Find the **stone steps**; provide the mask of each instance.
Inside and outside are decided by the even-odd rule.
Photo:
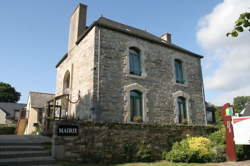
[[[28,158],[18,158],[4,159],[0,159],[0,166],[24,166],[41,165],[56,165],[56,161],[51,157],[32,157]]]
[[[44,150],[44,147],[40,146],[20,146],[14,145],[16,146],[0,146],[0,152],[7,151],[39,151]]]
[[[0,142],[0,146],[2,147],[3,146],[40,146],[45,145],[49,145],[52,143],[47,142],[49,143],[35,143],[21,142]]]
[[[57,166],[56,164],[56,160],[52,158],[50,152],[43,146],[47,145],[47,146],[51,144],[46,142],[47,143],[22,142],[18,141],[18,142],[11,141],[13,142],[10,142],[0,143],[0,166],[47,166]]]
[[[50,152],[46,151],[3,151],[5,152],[0,152],[0,159],[16,158],[23,158],[38,157],[48,157],[50,156]]]

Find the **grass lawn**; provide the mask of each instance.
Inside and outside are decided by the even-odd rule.
[[[147,163],[137,163],[121,164],[112,164],[108,165],[102,164],[80,164],[64,163],[60,165],[62,166],[216,166],[212,164],[205,164],[189,163],[172,163],[164,161],[159,161],[161,162]]]

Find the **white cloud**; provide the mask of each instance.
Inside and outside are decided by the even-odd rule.
[[[234,25],[234,21],[238,18],[240,13],[250,10],[250,0],[225,0],[216,6],[211,13],[205,16],[199,21],[198,25],[197,40],[198,42],[210,56],[209,58],[205,58],[205,77],[204,82],[206,90],[211,90],[222,91],[221,95],[211,101],[217,104],[222,104],[226,101],[232,101],[232,98],[236,96],[246,95],[250,95],[250,32],[246,31],[242,33],[236,38],[226,37],[226,33],[231,31]]]

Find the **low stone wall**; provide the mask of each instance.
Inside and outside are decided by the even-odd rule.
[[[217,128],[210,126],[195,126],[173,125],[158,125],[136,124],[105,123],[101,123],[77,121],[57,121],[54,125],[54,130],[52,150],[52,155],[59,160],[70,160],[88,162],[117,163],[121,162],[134,161],[138,160],[138,150],[145,151],[148,153],[152,154],[151,159],[153,160],[157,160],[161,159],[162,152],[170,150],[173,143],[182,139],[188,135],[195,136],[205,135],[215,131]],[[58,136],[57,131],[58,127],[63,125],[75,125],[79,127],[79,136]]]

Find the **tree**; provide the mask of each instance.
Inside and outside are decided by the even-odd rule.
[[[10,84],[2,82],[0,82],[0,102],[14,102],[14,103],[18,101],[19,101],[21,94],[15,90],[15,88],[10,85]]]
[[[249,30],[250,32],[250,12],[246,12],[241,14],[240,14],[239,18],[235,21],[235,25],[233,30],[225,35],[227,35],[227,36],[231,35],[233,37],[237,37],[239,33],[244,31],[244,29],[247,29],[249,27],[248,31]]]
[[[239,112],[238,113],[244,109],[246,104],[249,103],[250,103],[250,96],[237,96],[239,97],[235,97],[233,101],[235,110],[235,112]]]

